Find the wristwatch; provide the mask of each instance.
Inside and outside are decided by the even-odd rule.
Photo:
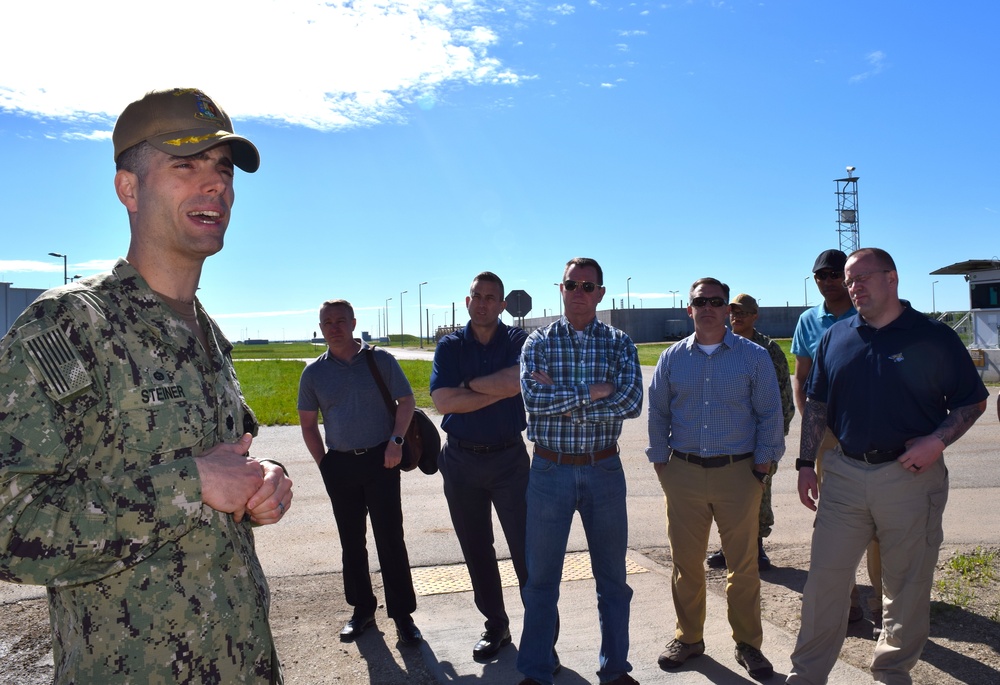
[[[815,461],[806,459],[797,458],[795,462],[795,467],[796,471],[806,468],[815,469]]]
[[[753,468],[752,472],[755,477],[764,485],[769,485],[771,482],[771,475],[768,473],[760,472]]]
[[[403,437],[394,435],[390,439],[390,441],[396,445],[401,446],[404,444],[404,439]]]

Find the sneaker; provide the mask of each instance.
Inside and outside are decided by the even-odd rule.
[[[703,640],[690,644],[675,639],[666,645],[664,652],[658,657],[658,664],[662,670],[667,670],[680,667],[687,659],[696,657],[704,654],[705,648]]]
[[[772,665],[761,652],[761,651],[745,643],[739,642],[735,648],[735,658],[738,663],[746,669],[752,678],[759,680],[771,677],[774,673]]]
[[[726,559],[722,550],[721,549],[709,554],[706,559],[707,567],[715,569],[726,569]]]

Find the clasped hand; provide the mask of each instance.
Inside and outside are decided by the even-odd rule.
[[[290,507],[292,498],[292,481],[277,464],[270,462],[259,462],[247,456],[253,439],[252,434],[246,433],[235,443],[221,443],[211,448],[195,459],[201,484],[202,502],[216,510],[233,514],[235,522],[240,522],[246,514],[255,523],[262,525],[278,522]]]

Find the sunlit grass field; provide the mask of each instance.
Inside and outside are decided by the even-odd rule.
[[[269,359],[264,356],[259,356],[264,361],[233,361],[245,398],[262,425],[298,425],[297,400],[299,379],[305,366],[304,362],[296,360]],[[418,407],[429,408],[433,406],[429,393],[429,379],[431,371],[431,362],[418,360],[400,360],[400,365],[412,387]]]

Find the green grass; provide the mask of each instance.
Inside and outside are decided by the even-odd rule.
[[[265,361],[235,361],[234,366],[245,397],[261,424],[268,425],[298,425],[297,400],[299,378],[305,365],[302,361],[275,360]]]
[[[976,589],[991,585],[996,580],[996,569],[998,553],[978,546],[972,552],[953,555],[944,565],[944,577],[935,581],[934,587],[941,598],[939,609],[946,610],[952,607],[967,609],[977,600]],[[994,609],[991,619],[995,621],[1000,617],[1000,609]]]
[[[293,343],[271,343],[260,345],[252,345],[240,344],[234,345],[231,356],[235,360],[260,359],[311,359],[320,355],[327,347],[323,344],[315,344],[304,342],[295,342]]]
[[[985,550],[981,547],[976,547],[971,553],[955,555],[948,562],[949,567],[965,580],[974,583],[981,583],[995,579],[994,564],[998,553]]]
[[[660,354],[674,343],[645,343],[637,345],[639,357],[640,365],[645,366],[655,366],[659,358]],[[784,352],[789,364],[790,371],[794,374],[794,364],[795,360],[794,356],[790,354],[791,339],[775,339]]]
[[[233,361],[246,400],[262,425],[299,425],[297,402],[299,378],[305,365],[302,361],[268,359],[264,361]],[[433,362],[420,360],[400,360],[400,365],[411,384],[418,407],[427,408],[433,407],[429,392],[429,379]]]

